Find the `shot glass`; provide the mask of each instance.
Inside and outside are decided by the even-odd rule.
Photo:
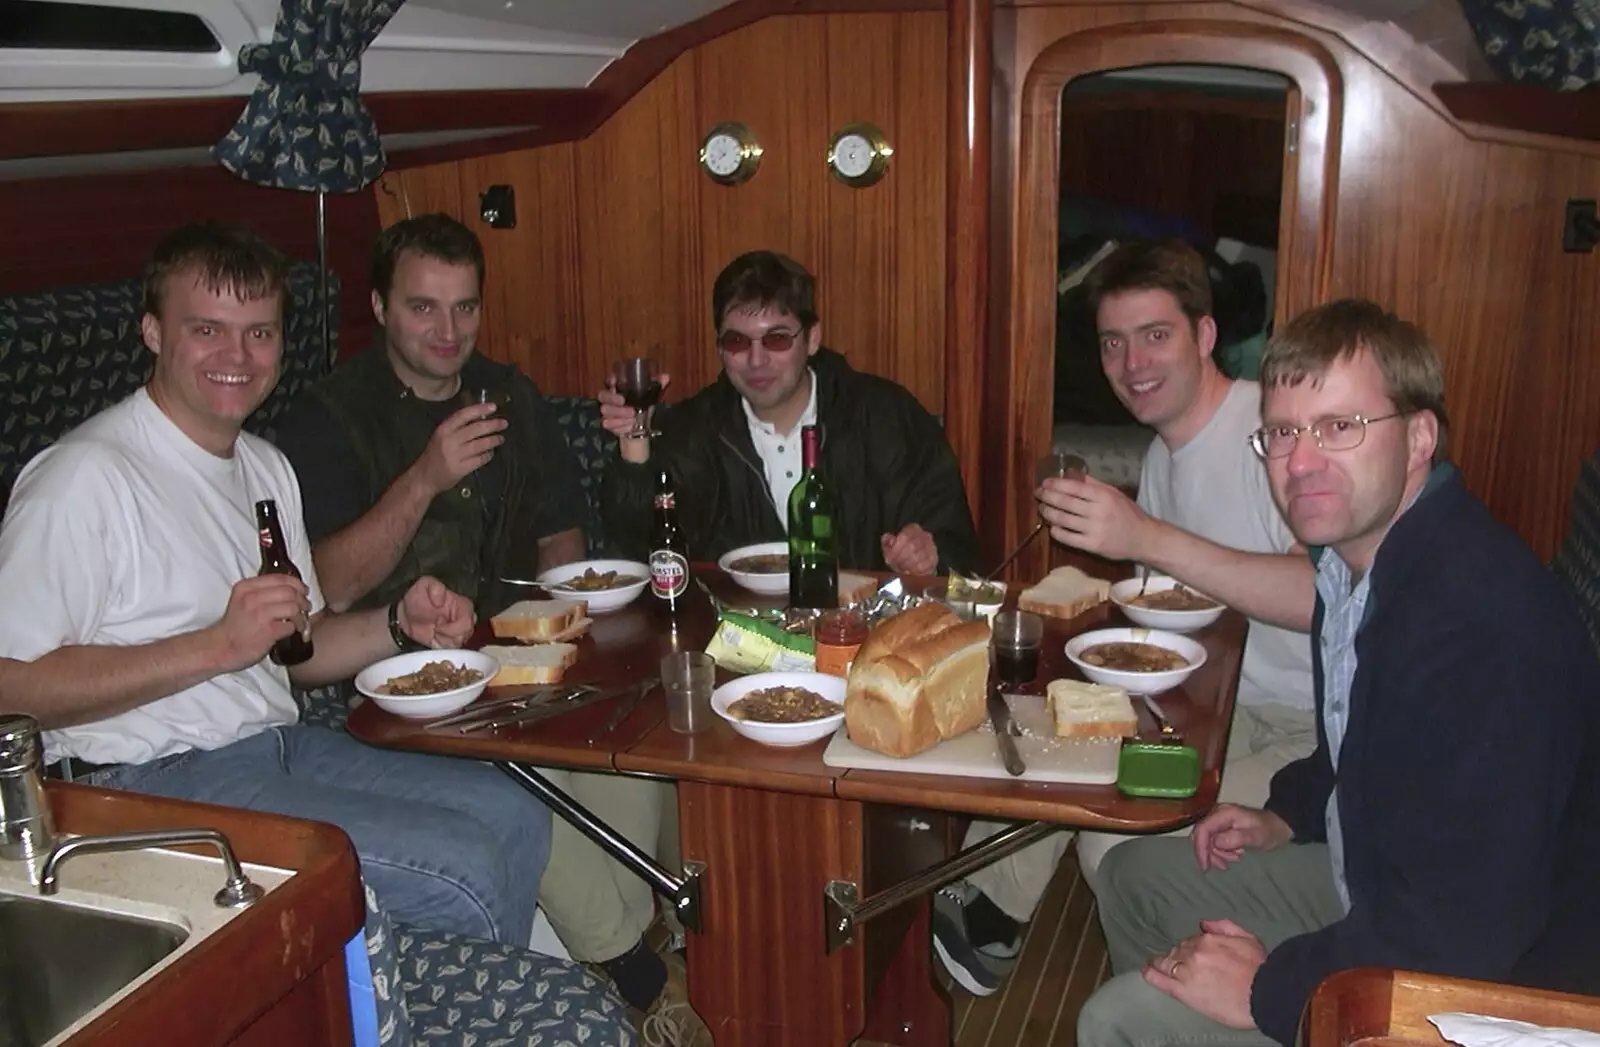
[[[715,661],[711,656],[702,652],[684,652],[667,655],[662,661],[660,673],[666,697],[669,727],[675,732],[685,734],[697,734],[709,728],[713,718],[710,703],[714,682]]]

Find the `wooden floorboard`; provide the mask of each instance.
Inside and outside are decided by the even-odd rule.
[[[989,997],[975,997],[953,985],[955,1047],[1075,1047],[1076,1014],[1090,993],[1108,976],[1109,965],[1092,893],[1081,876],[1074,847],[1068,850],[1027,931],[1017,965],[1001,990]]]

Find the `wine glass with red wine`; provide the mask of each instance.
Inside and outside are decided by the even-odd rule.
[[[612,371],[617,392],[622,396],[625,404],[635,410],[634,424],[630,435],[637,438],[649,435],[645,427],[646,414],[660,399],[662,388],[655,362],[649,357],[635,357],[616,362]]]

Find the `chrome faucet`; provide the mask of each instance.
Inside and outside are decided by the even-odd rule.
[[[52,812],[43,787],[42,762],[42,747],[39,724],[33,717],[21,714],[0,714],[0,859],[32,861],[51,849],[56,841]]]
[[[214,897],[215,904],[222,907],[243,908],[260,899],[266,892],[245,875],[227,839],[221,832],[212,829],[196,828],[79,836],[55,845],[44,860],[38,883],[40,895],[51,896],[57,893],[59,868],[68,860],[79,854],[198,844],[216,846],[221,856],[227,876],[226,884]]]

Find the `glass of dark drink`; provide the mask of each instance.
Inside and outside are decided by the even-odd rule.
[[[630,436],[643,437],[649,434],[645,427],[646,414],[659,400],[662,390],[659,374],[654,361],[647,357],[633,357],[615,363],[613,369],[614,384],[624,403],[635,410],[634,424]]]
[[[1039,615],[1020,611],[1004,611],[994,617],[991,644],[996,675],[1003,686],[1018,687],[1032,682],[1037,677],[1044,630],[1043,620]]]

